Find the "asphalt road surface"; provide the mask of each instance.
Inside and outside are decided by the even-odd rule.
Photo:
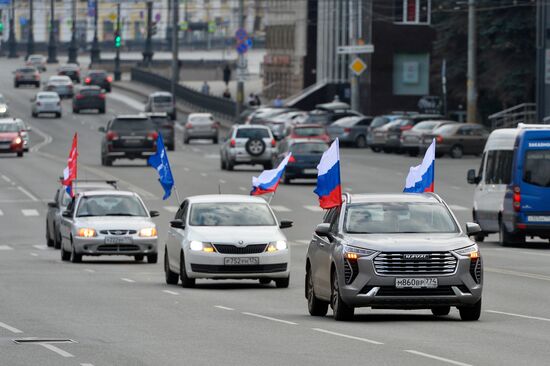
[[[45,246],[45,206],[53,197],[65,165],[74,131],[79,133],[79,178],[118,179],[122,188],[134,190],[141,194],[149,208],[162,212],[157,219],[162,249],[169,220],[173,217],[177,203],[174,197],[164,202],[155,171],[142,161],[117,161],[113,167],[105,168],[100,165],[100,134],[97,129],[105,124],[111,115],[138,112],[142,100],[115,90],[107,99],[109,113],[72,115],[69,101],[63,101],[64,114],[62,119],[31,118],[29,98],[37,91],[33,88],[13,89],[11,71],[23,61],[1,60],[0,91],[9,101],[12,115],[28,121],[32,127],[32,151],[21,158],[0,155],[0,365],[12,366],[115,365],[358,365],[549,365],[548,340],[550,333],[550,254],[548,242],[530,242],[524,247],[500,248],[493,238],[480,245],[485,259],[485,282],[482,317],[479,322],[461,322],[455,308],[449,316],[436,318],[428,311],[411,311],[358,309],[354,322],[334,322],[331,317],[315,318],[308,316],[304,293],[304,260],[308,241],[322,214],[317,205],[313,181],[281,186],[271,203],[279,218],[294,220],[295,226],[286,232],[292,246],[291,288],[285,289],[259,285],[256,281],[199,281],[196,289],[165,285],[161,259],[158,264],[137,263],[124,257],[84,258],[83,264],[61,263],[59,252]],[[218,146],[199,141],[183,147],[179,134],[176,151],[168,153],[180,196],[222,192],[248,194],[252,175],[260,173],[260,167],[238,168],[233,172],[220,171]],[[408,168],[419,163],[420,158],[374,153],[368,150],[344,149],[341,157],[344,190],[354,192],[401,192]],[[479,157],[468,157],[460,160],[438,159],[436,171],[436,190],[451,206],[462,224],[470,219],[473,188],[465,182],[466,169],[479,166]],[[40,342],[17,344],[13,339],[34,339]],[[71,343],[51,343],[47,340],[66,340]]]

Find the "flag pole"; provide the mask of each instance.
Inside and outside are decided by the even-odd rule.
[[[181,204],[181,202],[180,198],[179,193],[176,186],[174,184],[174,189],[176,196],[176,197],[178,204],[178,208]]]

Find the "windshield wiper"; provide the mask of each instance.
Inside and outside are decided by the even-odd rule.
[[[108,213],[104,215],[107,216],[138,216],[133,214],[127,213]]]

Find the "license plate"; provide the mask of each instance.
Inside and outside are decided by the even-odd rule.
[[[304,174],[317,174],[317,169],[304,169]]]
[[[227,265],[258,265],[259,263],[259,257],[227,257],[225,258],[224,259],[224,264]]]
[[[438,282],[437,278],[396,278],[395,285],[396,288],[438,288]]]
[[[251,160],[249,156],[245,155],[240,155],[242,156],[236,156],[236,161],[241,162],[247,162]]]
[[[131,244],[133,241],[131,237],[123,236],[109,236],[105,238],[105,244]]]
[[[550,222],[550,216],[528,216],[527,219],[528,222]]]

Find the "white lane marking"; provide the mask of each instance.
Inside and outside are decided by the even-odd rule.
[[[209,174],[202,172],[204,173],[201,173],[199,174],[203,177],[207,177],[208,175]]]
[[[1,176],[3,180],[9,183],[11,183],[11,179],[5,175],[2,174]]]
[[[219,179],[219,183],[223,184],[227,183],[226,180],[223,179]]]
[[[248,189],[246,188],[242,186],[241,186],[238,188],[242,191],[246,191]]]
[[[179,207],[177,206],[164,206],[163,208],[167,211],[172,213],[176,213],[178,211]]]
[[[123,94],[115,93],[111,92],[108,96],[108,98],[116,100],[125,104],[135,109],[141,113],[144,109],[144,104],[137,101]]]
[[[274,211],[281,212],[291,212],[292,210],[284,206],[278,205],[271,205],[271,207]]]
[[[5,323],[1,322],[0,323],[0,328],[3,328],[13,333],[22,333],[24,332],[20,330]]]
[[[28,197],[32,200],[35,201],[39,201],[39,199],[33,195],[28,191],[22,187],[21,186],[17,186],[18,189]]]
[[[471,366],[473,365],[469,364],[441,357],[421,352],[414,350],[404,350],[404,352],[406,352],[420,356],[432,359],[451,364],[461,366]]]
[[[340,333],[334,332],[319,328],[312,328],[312,330],[323,333],[341,337],[354,340],[361,341],[367,343],[379,345],[383,345],[384,343],[376,341],[369,339],[353,336]]]
[[[187,172],[191,171],[190,170],[188,167],[184,167],[183,170]]]
[[[70,354],[70,353],[63,350],[52,344],[46,343],[39,343],[39,344],[47,349],[56,353],[63,357],[67,357],[66,358],[70,357],[74,357],[74,355]]]
[[[510,275],[520,277],[543,280],[546,281],[550,281],[550,276],[544,276],[544,275],[528,273],[515,271],[501,269],[488,267],[489,268],[484,268],[485,271],[502,274]]]
[[[259,318],[272,321],[290,325],[297,325],[297,323],[280,319],[274,318],[271,317],[258,314],[246,312],[242,312],[243,315],[245,315]]]
[[[467,211],[470,209],[468,208],[463,206],[457,205],[450,205],[448,206],[452,209],[450,210],[461,211]]]
[[[236,310],[232,308],[219,305],[217,305],[215,306],[214,307],[219,309],[231,311]]]
[[[8,245],[0,245],[0,250],[12,250],[14,249],[10,246]]]
[[[485,310],[485,312],[503,315],[528,319],[534,320],[538,320],[543,321],[550,322],[550,319],[541,317],[531,316],[519,314],[504,312],[493,310]]]
[[[352,192],[353,190],[353,188],[351,187],[344,187],[344,191],[347,191]]]
[[[45,245],[33,245],[34,248],[41,250],[46,250],[48,247]]]
[[[548,253],[542,253],[532,252],[524,251],[520,251],[520,253],[524,254],[540,256],[550,256],[550,254]],[[506,251],[506,249],[502,250],[505,251]]]
[[[451,186],[452,189],[457,190],[462,190],[462,188],[458,186]]]
[[[24,216],[39,216],[39,212],[37,210],[33,209],[22,209],[21,211]]]
[[[0,216],[3,216],[4,214],[2,210],[0,210]]]
[[[163,292],[168,294],[175,295],[179,295],[179,293],[174,291],[167,290],[163,290]]]
[[[192,151],[197,153],[201,152],[201,149],[194,147],[190,149],[192,150]]]
[[[83,270],[86,272],[91,273],[95,273],[95,270],[86,268],[86,269]]]
[[[323,210],[322,208],[318,206],[308,205],[304,205],[303,208],[305,208],[307,210],[314,212],[321,212]]]
[[[219,154],[206,154],[204,157],[207,159],[218,159],[220,158]]]
[[[134,283],[137,281],[127,278],[121,278],[121,280],[129,283]]]
[[[95,366],[93,364],[89,363],[81,363],[80,366]]]
[[[33,131],[43,138],[43,141],[31,147],[30,150],[32,152],[36,152],[38,151],[43,147],[51,143],[53,140],[52,136],[49,135],[34,126],[33,127]]]
[[[311,241],[311,239],[306,239],[308,240],[302,239],[304,240],[294,240],[292,241],[300,244],[309,244]]]
[[[31,252],[30,255],[36,257],[39,255],[37,253]]]

